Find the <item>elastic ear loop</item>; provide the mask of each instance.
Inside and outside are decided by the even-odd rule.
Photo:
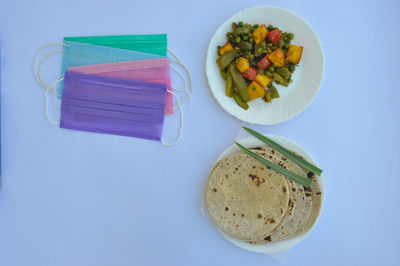
[[[188,99],[190,103],[192,91],[193,88],[191,75],[190,71],[186,65],[183,62],[172,50],[168,48],[167,50],[174,56],[176,60],[172,59],[169,59],[174,62],[175,62],[180,65],[184,68],[188,76],[189,81],[189,85],[190,89],[187,94],[186,96],[182,97],[181,101],[183,102],[187,99]],[[174,69],[177,73],[179,72]],[[186,86],[185,87],[186,89]]]
[[[186,95],[180,99],[181,103],[181,107],[182,106],[185,104],[184,99],[188,94],[189,93],[187,89],[186,79],[183,76],[179,70],[171,65],[170,66],[177,74],[183,81],[184,83],[184,88],[182,89],[178,89],[173,85],[170,86],[176,91],[179,92],[186,92]],[[174,109],[178,107],[178,104],[175,104],[173,107]],[[171,59],[169,60],[175,62],[179,63],[177,61]]]
[[[182,80],[184,83],[184,88],[182,89],[178,89],[174,87],[173,87],[175,91],[181,92],[183,91],[187,92],[187,85],[186,80],[183,76],[178,69],[171,65],[170,64],[170,68],[172,68]],[[170,59],[170,61],[177,62],[177,61]]]
[[[65,44],[61,43],[51,43],[46,45],[45,45],[39,48],[38,50],[35,54],[33,61],[33,71],[35,78],[40,85],[44,88],[46,89],[48,87],[41,79],[36,72],[35,65],[36,67],[36,62],[37,58],[40,53],[40,52],[49,47],[58,46],[65,46]]]
[[[45,89],[45,105],[46,117],[49,122],[53,125],[59,125],[59,121],[55,121],[51,120],[49,116],[48,105],[48,94],[50,91],[53,95],[53,106],[56,118],[59,120],[59,117],[57,107],[57,93],[56,88],[57,84],[63,80],[63,75],[60,75],[58,79],[56,80],[49,86],[42,80],[41,75],[41,69],[43,65],[43,64],[47,59],[47,58],[56,53],[59,53],[64,51],[62,50],[54,50],[49,52],[48,52],[44,57],[39,64],[37,72],[37,74],[35,70],[35,63],[37,56],[38,55],[35,55],[33,68],[34,66],[34,73],[37,80]],[[55,46],[54,44],[52,45],[48,45],[41,48],[38,50],[42,50],[50,46]],[[63,45],[64,47],[64,44],[60,44]]]
[[[166,146],[171,146],[176,144],[180,139],[182,135],[183,123],[183,114],[181,104],[179,98],[175,93],[170,90],[168,90],[166,91],[170,93],[177,98],[177,104],[179,108],[180,114],[180,126],[178,136],[173,142],[169,143],[165,143],[163,139],[161,137],[161,143]]]
[[[57,95],[53,90],[53,106],[57,120],[58,121],[52,121],[49,116],[48,107],[48,92],[53,89],[54,90],[59,82],[63,80],[63,76],[52,83],[45,91],[45,103],[46,117],[49,122],[53,125],[58,125],[60,124],[59,120],[59,116],[58,114],[56,100],[57,102]]]

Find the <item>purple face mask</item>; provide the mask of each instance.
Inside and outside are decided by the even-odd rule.
[[[158,59],[153,59],[129,61],[112,63],[90,65],[74,67],[70,67],[68,71],[109,77],[120,78],[158,83],[164,83],[168,84],[168,90],[172,91],[171,85],[170,64],[169,59],[165,58],[156,58]],[[173,114],[173,101],[171,93],[167,93],[165,114]]]
[[[64,88],[62,98],[60,127],[70,129],[127,136],[155,140],[161,140],[161,136],[164,119],[164,114],[168,84],[148,82],[91,75],[66,71],[64,78]]]

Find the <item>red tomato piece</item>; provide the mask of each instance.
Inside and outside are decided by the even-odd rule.
[[[242,75],[247,79],[252,80],[254,80],[257,74],[257,69],[253,67],[251,67],[245,71]]]
[[[257,64],[257,68],[258,67],[264,70],[268,68],[271,64],[271,63],[268,59],[268,54],[260,60]]]
[[[276,43],[281,37],[281,32],[278,30],[274,30],[270,32],[269,31],[268,36],[272,43]]]

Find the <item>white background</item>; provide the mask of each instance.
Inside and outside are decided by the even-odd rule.
[[[208,42],[220,24],[239,10],[252,6],[270,4],[289,9],[308,21],[320,38],[326,57],[325,77],[320,91],[312,104],[298,116],[284,123],[272,126],[250,126],[256,130],[289,138],[308,150],[323,170],[326,186],[326,203],[322,217],[310,236],[293,249],[287,260],[287,265],[398,265],[400,260],[399,245],[400,230],[399,199],[400,126],[399,51],[399,1],[172,1],[12,1],[0,0],[1,80],[2,185],[0,191],[0,265],[86,265],[280,265],[264,255],[241,250],[223,238],[212,223],[201,215],[204,185],[210,170],[221,152],[234,141],[241,126],[246,124],[225,113],[209,92],[205,74],[205,58]],[[193,101],[184,108],[184,134],[180,144],[168,148],[154,141],[60,129],[49,125],[44,116],[44,92],[34,80],[31,67],[34,52],[48,42],[60,42],[64,36],[123,34],[141,34],[145,33],[167,33],[169,45],[192,70],[194,85]],[[48,82],[57,76],[60,66],[60,56],[55,56],[45,66],[44,76]],[[178,123],[178,115],[166,119],[163,137],[174,138]]]

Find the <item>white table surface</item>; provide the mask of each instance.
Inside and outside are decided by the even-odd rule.
[[[209,220],[201,215],[204,185],[209,171],[221,152],[232,143],[244,123],[225,113],[210,94],[205,75],[205,56],[208,43],[218,26],[233,14],[244,8],[265,4],[278,5],[299,14],[312,25],[321,40],[326,58],[325,77],[320,91],[312,104],[294,119],[274,126],[251,126],[256,130],[289,138],[307,149],[323,169],[326,186],[326,204],[322,217],[310,236],[293,249],[287,258],[287,265],[399,265],[400,214],[398,190],[400,186],[400,123],[399,54],[400,2],[396,1],[190,1],[75,1],[42,1],[0,0],[1,84],[2,183],[0,191],[0,265],[61,265],[265,265],[280,265],[276,261],[264,255],[241,250],[224,239]],[[34,52],[48,42],[60,42],[64,36],[127,34],[166,33],[167,32],[169,45],[191,69],[194,83],[193,101],[184,108],[184,134],[180,143],[173,147],[163,147],[159,142],[116,136],[66,130],[49,125],[44,115],[44,92],[34,79],[31,67]],[[45,66],[44,76],[48,81],[56,76],[60,65],[60,56],[54,56]],[[164,136],[172,138],[176,132],[178,115],[166,119]]]

